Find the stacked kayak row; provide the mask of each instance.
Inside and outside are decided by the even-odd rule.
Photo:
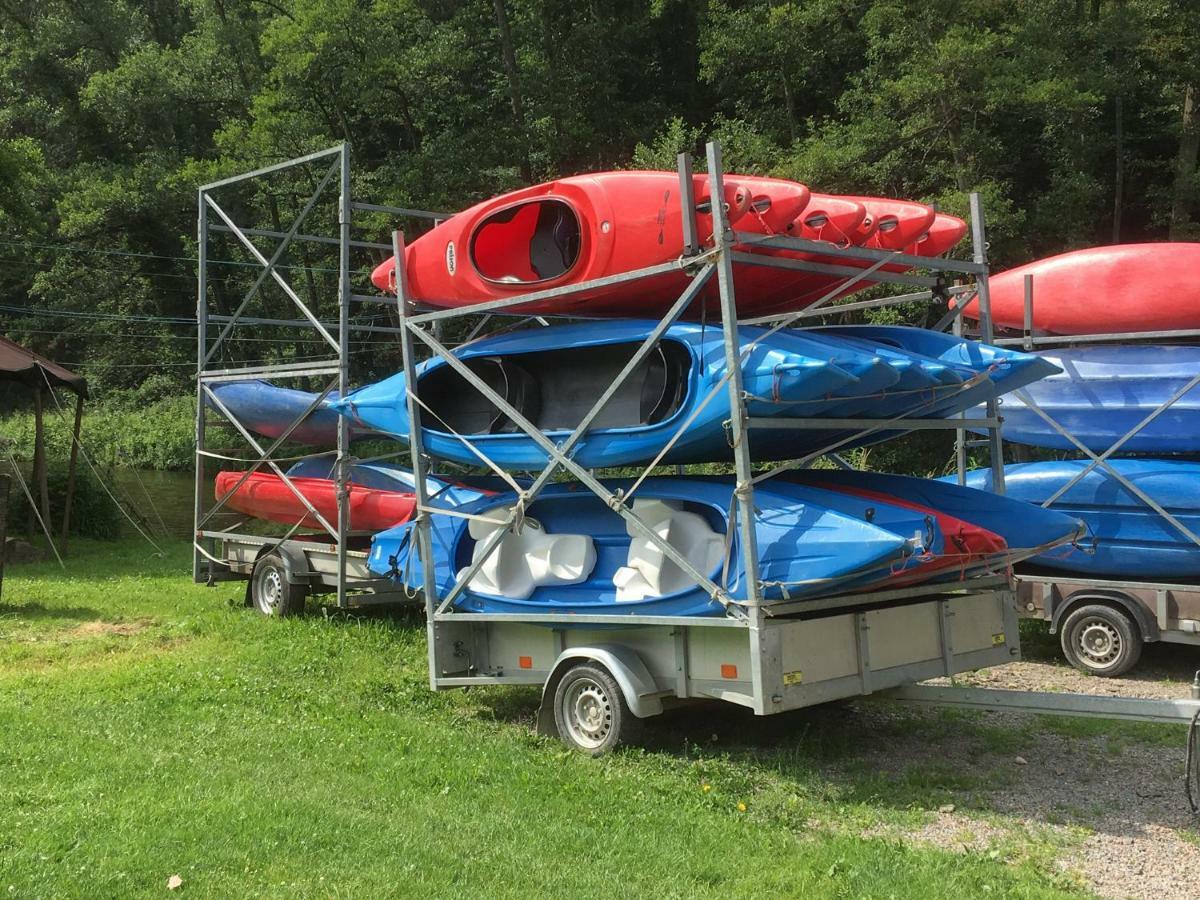
[[[776,427],[755,429],[753,450],[759,459],[795,459],[834,444],[849,447],[878,442],[904,432],[902,417],[948,417],[1056,372],[1053,364],[1036,356],[912,328],[890,326],[770,330],[741,327],[744,384],[752,417],[777,420]],[[576,446],[572,457],[585,468],[645,463],[663,452],[667,463],[724,461],[732,455],[723,425],[730,416],[722,330],[695,324],[677,324],[635,369]],[[647,320],[619,320],[532,329],[479,340],[459,348],[454,355],[552,441],[565,439],[657,324]],[[504,470],[536,469],[547,462],[547,452],[439,357],[417,367],[418,389],[426,410],[423,444],[434,457],[479,466],[481,453]],[[380,434],[406,441],[410,433],[405,377],[400,374],[330,401],[306,421],[302,434],[308,444],[334,446],[338,412],[352,420],[352,435]],[[215,387],[219,401],[249,429],[274,438],[315,400],[313,395],[258,382],[236,382]],[[891,425],[864,435],[857,430],[803,427],[789,419],[865,419]]]
[[[623,171],[569,177],[500,195],[456,214],[412,242],[404,251],[408,297],[426,305],[449,308],[515,298],[532,292],[573,285],[675,261],[684,253],[678,174],[673,172]],[[817,194],[798,182],[732,174],[726,178],[724,204],[731,226],[748,239],[740,249],[769,256],[865,269],[871,262],[755,245],[752,240],[778,234],[841,246],[859,246],[928,257],[940,256],[956,244],[967,231],[964,221],[919,203],[887,198]],[[518,305],[514,311],[524,314],[571,313],[593,316],[641,316],[665,313],[685,287],[690,276],[677,269],[639,280],[585,289],[572,295]],[[734,263],[739,317],[802,309],[842,282],[844,277]],[[708,177],[699,175],[693,181],[699,237],[706,246],[712,242],[712,210]],[[371,278],[381,290],[395,292],[395,258],[378,265]],[[707,293],[685,315],[696,319],[717,309],[716,286],[710,283]],[[908,265],[888,264],[887,271],[903,272]],[[864,281],[846,289],[850,294],[869,285]]]
[[[962,580],[1004,570],[1009,564],[1073,541],[1082,533],[1080,523],[1071,517],[972,489],[927,480],[870,473],[805,470],[786,480],[775,479],[755,489],[755,527],[764,600],[773,602]],[[506,533],[456,601],[457,608],[478,612],[699,616],[723,614],[722,604],[589,489],[569,483],[549,485],[524,512],[523,527]],[[737,600],[747,597],[744,554],[734,526],[729,520],[734,482],[723,477],[654,477],[638,486],[631,509],[693,566]],[[447,594],[518,501],[517,493],[503,491],[455,508],[456,516],[432,516],[433,567],[439,594]],[[422,588],[422,567],[414,526],[408,523],[375,536],[368,567],[414,590]],[[630,480],[604,481],[609,490],[629,490]]]

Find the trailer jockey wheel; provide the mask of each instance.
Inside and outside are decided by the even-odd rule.
[[[1143,642],[1138,627],[1124,613],[1110,606],[1095,604],[1080,607],[1069,614],[1063,624],[1061,632],[1061,644],[1068,661],[1076,668],[1086,673],[1104,677],[1116,677],[1130,670],[1137,662],[1141,654]]]
[[[267,616],[290,616],[302,613],[304,606],[307,590],[305,585],[288,582],[282,557],[277,552],[271,552],[259,558],[255,564],[249,585],[249,599],[254,608],[260,613]]]
[[[571,747],[594,756],[600,756],[631,739],[639,721],[630,710],[619,686],[607,670],[599,664],[590,663],[577,665],[568,670],[557,686],[554,697],[555,722],[560,738]]]

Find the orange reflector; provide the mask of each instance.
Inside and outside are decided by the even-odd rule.
[[[722,678],[731,679],[736,679],[738,673],[736,665],[730,664],[722,664],[720,668],[720,673]]]
[[[522,669],[532,669],[532,656],[519,656],[518,661],[519,667]]]

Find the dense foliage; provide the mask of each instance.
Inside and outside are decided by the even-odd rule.
[[[344,141],[353,142],[356,196],[382,203],[450,209],[534,179],[603,167],[672,165],[675,152],[714,134],[724,140],[730,167],[790,176],[829,190],[866,191],[922,198],[962,212],[970,189],[985,193],[995,261],[1004,265],[1072,246],[1196,235],[1200,10],[1187,0],[737,0],[568,3],[554,0],[0,0],[0,330],[85,371],[98,394],[139,385],[151,374],[170,391],[183,392],[194,365],[195,187],[206,181]],[[279,197],[237,195],[230,207],[286,231],[312,182],[296,181]],[[212,284],[216,306],[234,309],[256,273],[231,243],[213,251],[231,261]],[[284,259],[314,304],[328,303],[333,275],[310,246]],[[240,359],[319,356],[320,343],[297,340],[282,350],[243,334],[229,352]],[[377,335],[356,345],[364,367],[385,366],[393,347]],[[380,239],[391,223],[379,217],[366,221],[369,238]],[[331,212],[317,210],[305,229],[329,228]]]

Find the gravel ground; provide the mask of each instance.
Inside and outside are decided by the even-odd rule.
[[[918,731],[878,752],[872,763],[897,775],[921,765],[949,766],[987,786],[953,793],[955,802],[942,806],[924,827],[897,837],[962,851],[1013,854],[1013,846],[1026,845],[1017,855],[1042,855],[1043,847],[1065,877],[1102,896],[1173,900],[1200,896],[1194,873],[1200,870],[1200,834],[1183,792],[1184,728],[1178,728],[1178,741],[1145,739],[1136,729],[1072,728],[1031,728],[1028,716],[996,712],[979,718],[983,731],[931,739]],[[1141,663],[1123,679],[1104,679],[1083,675],[1050,654],[1049,641],[1033,641],[1040,651],[1034,659],[955,678],[957,683],[1026,690],[1069,691],[1134,697],[1186,698],[1200,660],[1200,649],[1175,645],[1148,645]],[[997,728],[1021,733],[1017,752],[988,738],[985,732]],[[862,716],[912,715],[898,710],[858,705]]]

